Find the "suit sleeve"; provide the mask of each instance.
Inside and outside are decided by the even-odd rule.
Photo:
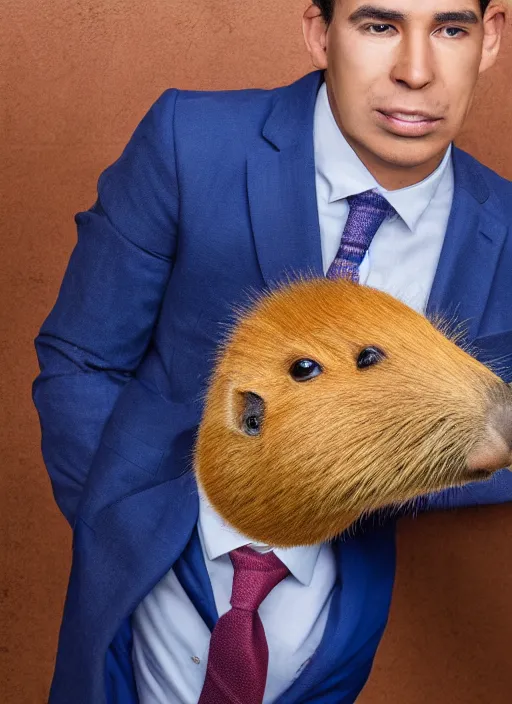
[[[32,397],[40,419],[42,455],[50,477],[56,502],[68,521],[73,524],[82,489],[103,430],[122,388],[133,375],[147,348],[172,268],[178,228],[179,198],[174,144],[173,123],[178,90],[171,89],[164,92],[144,116],[118,160],[105,170],[99,178],[97,200],[90,209],[75,216],[77,240],[70,257],[56,301],[34,340],[40,370],[32,385]]]
[[[495,473],[491,479],[483,482],[474,483],[458,488],[452,488],[427,496],[422,506],[423,510],[446,510],[454,508],[481,505],[491,505],[512,502],[512,472],[504,469]]]

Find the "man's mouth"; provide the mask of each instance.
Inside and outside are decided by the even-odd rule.
[[[390,132],[399,136],[424,136],[434,131],[443,119],[428,113],[400,110],[388,111],[380,110],[376,110],[377,117],[383,128]]]
[[[403,120],[410,122],[418,122],[436,119],[428,115],[420,113],[391,112],[393,113],[382,113],[387,115],[396,119]]]

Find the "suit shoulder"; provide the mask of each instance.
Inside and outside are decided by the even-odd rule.
[[[188,103],[191,107],[200,105],[212,109],[221,109],[237,107],[248,105],[253,106],[259,103],[263,103],[279,91],[283,87],[276,87],[274,88],[250,88],[218,90],[201,90],[179,89],[169,89],[178,91],[180,103],[186,108]]]
[[[472,171],[477,173],[484,181],[493,197],[497,198],[506,216],[506,218],[512,220],[512,181],[502,176],[489,167],[483,164],[474,157],[465,152],[461,152],[465,161]]]
[[[474,159],[480,168],[481,172],[489,186],[496,190],[500,191],[506,194],[510,197],[512,193],[512,181],[502,176],[492,169]]]
[[[324,72],[316,70],[302,76],[288,84],[269,88],[251,88],[224,90],[191,90],[172,87],[162,93],[152,108],[158,119],[158,125],[168,142],[172,141],[180,162],[186,169],[191,163],[191,159],[198,158],[201,164],[208,158],[229,160],[230,155],[240,161],[241,156],[261,140],[264,126],[269,118],[273,119],[274,132],[285,125],[288,132],[299,132],[309,128],[313,103]]]
[[[203,138],[211,138],[221,136],[233,138],[242,138],[246,140],[252,135],[259,134],[262,126],[268,114],[279,89],[250,88],[244,89],[209,91],[202,91],[180,90],[176,102],[176,122],[177,128],[181,133],[194,134]]]
[[[229,161],[229,155],[241,156],[244,144],[246,148],[260,135],[262,127],[272,107],[274,98],[279,88],[270,89],[256,88],[233,90],[187,90],[170,87],[160,93],[143,116],[136,128],[135,135],[150,141],[160,154],[172,154],[183,158],[179,162],[187,165],[198,159],[212,159],[218,161],[220,157]]]

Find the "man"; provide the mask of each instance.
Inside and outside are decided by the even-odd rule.
[[[222,330],[236,304],[245,303],[249,292],[270,287],[290,274],[326,275],[348,260],[361,283],[388,290],[428,314],[439,312],[465,324],[466,336],[486,359],[508,355],[512,341],[512,235],[512,185],[452,145],[468,112],[478,75],[495,64],[506,14],[501,2],[480,0],[319,0],[305,11],[302,29],[316,70],[284,89],[222,92],[166,91],[144,117],[119,160],[100,176],[95,206],[77,215],[78,237],[57,301],[35,341],[42,371],[34,383],[34,400],[41,418],[43,451],[58,505],[74,528],[73,561],[50,703],[92,704],[257,701],[270,702],[353,702],[366,681],[387,617],[394,575],[394,522],[363,528],[335,544],[273,552],[260,545],[238,550],[249,541],[226,528],[198,492],[190,467],[190,454],[201,411],[200,398]],[[233,626],[229,600],[240,564],[259,553],[283,564],[286,574],[251,617],[264,625],[263,645]],[[506,471],[490,482],[429,498],[428,508],[512,500],[512,480]],[[359,236],[359,260],[350,259],[345,246]],[[510,356],[499,373],[512,381]]]

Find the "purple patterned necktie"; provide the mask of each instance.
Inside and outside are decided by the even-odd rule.
[[[349,196],[347,200],[350,207],[349,215],[342,236],[340,246],[336,255],[326,274],[327,278],[347,278],[359,283],[359,267],[374,236],[384,219],[395,213],[394,208],[377,192],[370,190],[354,196]]]
[[[212,633],[205,681],[198,704],[262,704],[266,683],[268,664],[268,647],[262,622],[257,611],[261,603],[276,585],[290,573],[288,569],[273,552],[259,553],[248,547],[243,547],[229,553],[234,567],[234,573],[231,603],[232,608],[219,619]]]

